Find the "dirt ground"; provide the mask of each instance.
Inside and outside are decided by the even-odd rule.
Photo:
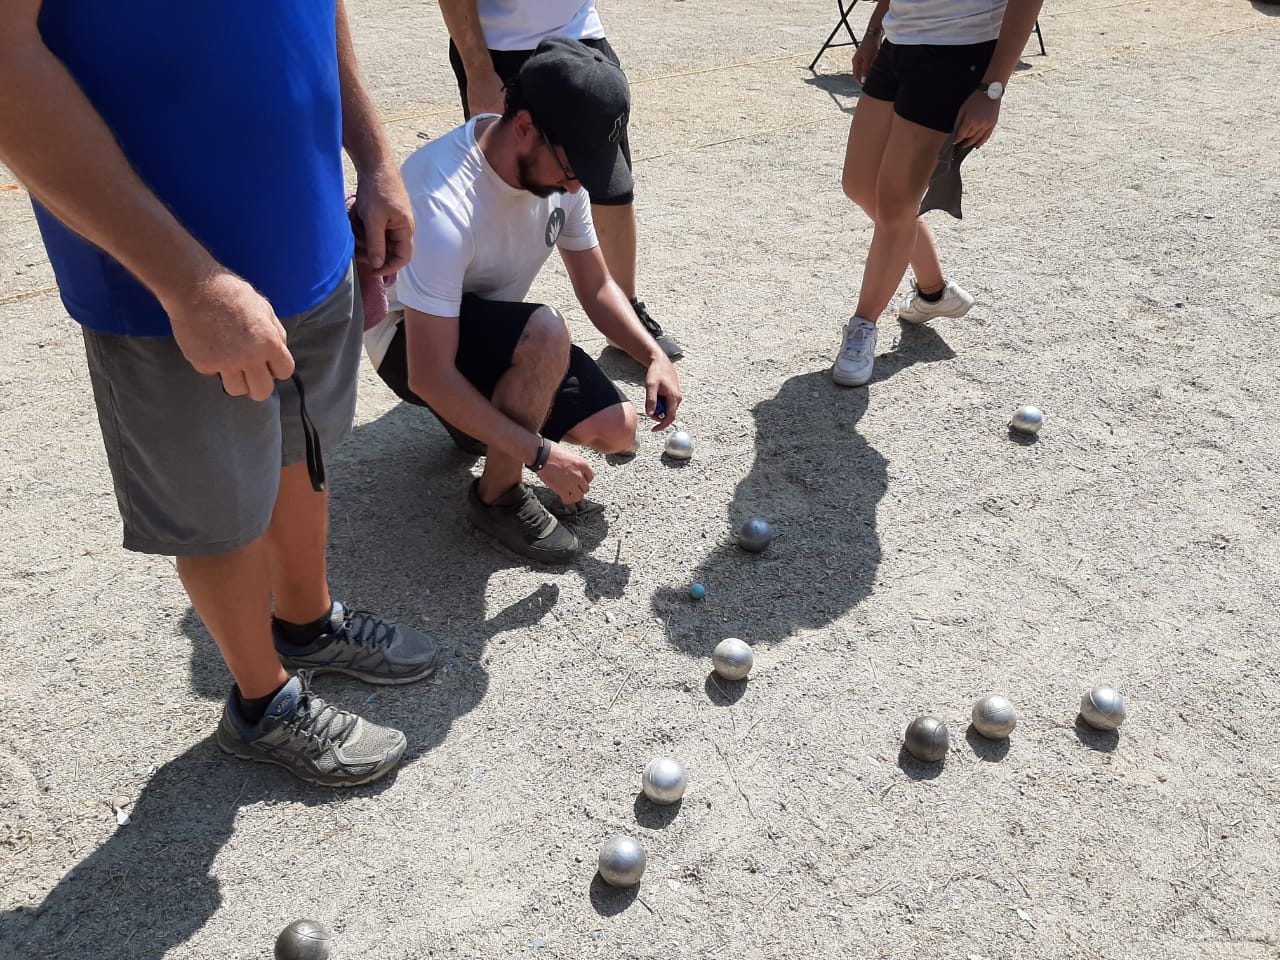
[[[992,144],[966,163],[966,220],[933,216],[949,272],[979,299],[969,318],[908,330],[886,321],[870,389],[839,390],[827,373],[872,231],[837,186],[855,89],[843,49],[806,68],[835,19],[826,1],[604,0],[601,13],[633,81],[644,300],[689,349],[680,367],[697,455],[683,468],[664,462],[654,436],[630,464],[601,464],[594,494],[609,510],[581,531],[591,553],[564,573],[522,568],[466,530],[460,500],[472,466],[420,412],[398,404],[365,364],[356,434],[333,456],[333,581],[338,596],[437,631],[452,653],[437,681],[396,690],[322,678],[322,695],[407,731],[411,753],[395,778],[338,794],[224,758],[210,739],[230,678],[187,603],[170,561],[124,553],[76,327],[65,318],[24,192],[0,189],[0,485],[4,535],[0,572],[0,958],[79,960],[269,957],[275,932],[297,916],[332,925],[336,960],[437,957],[690,958],[1256,958],[1280,956],[1280,679],[1275,611],[1280,601],[1280,407],[1280,182],[1275,80],[1280,76],[1280,7],[1242,0],[1052,4],[1041,19],[1049,56],[1029,46]],[[405,154],[459,120],[441,20],[433,3],[348,0],[367,77],[397,149]],[[642,839],[650,861],[639,889],[614,893],[592,880],[598,845],[617,830]],[[660,753],[684,762],[691,786],[676,811],[636,799],[642,766]],[[1074,725],[1080,693],[1102,682],[1128,696],[1130,720],[1110,738]],[[1013,698],[1022,720],[1006,747],[966,733],[972,700],[994,690]],[[953,749],[940,769],[901,756],[902,728],[923,711],[949,723]],[[729,634],[754,643],[758,663],[749,683],[726,687],[708,679],[710,647]],[[763,556],[732,547],[732,524],[753,513],[774,519],[782,535]],[[533,294],[565,308],[588,351],[604,351],[555,268]],[[1047,413],[1038,443],[1014,444],[1004,430],[1012,408],[1028,401]],[[638,399],[636,369],[604,353],[605,364]]]

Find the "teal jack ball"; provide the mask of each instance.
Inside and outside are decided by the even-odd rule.
[[[700,600],[704,598],[706,594],[706,587],[701,583],[693,583],[689,589],[689,594],[692,599],[696,600]]]

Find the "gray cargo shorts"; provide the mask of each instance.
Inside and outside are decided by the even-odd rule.
[[[131,551],[174,556],[215,555],[239,550],[266,533],[273,511],[282,467],[307,460],[307,445],[298,392],[291,381],[278,381],[276,393],[263,402],[226,395],[218,377],[199,374],[190,366],[172,337],[135,337],[85,330],[83,334],[97,411],[124,530],[124,547]],[[307,312],[281,319],[305,394],[306,410],[324,452],[330,451],[351,432],[364,320],[352,270],[324,301]]]

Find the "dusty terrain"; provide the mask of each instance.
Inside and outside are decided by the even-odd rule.
[[[5,529],[0,567],[0,958],[267,958],[275,932],[299,915],[332,925],[337,960],[428,957],[701,958],[1262,958],[1280,953],[1280,673],[1275,612],[1280,599],[1280,410],[1273,400],[1280,369],[1279,7],[1238,1],[1053,3],[1041,19],[1049,56],[1029,47],[992,144],[967,162],[966,220],[934,216],[948,271],[979,298],[971,317],[910,331],[885,322],[877,378],[865,391],[834,388],[826,371],[855,294],[871,227],[839,193],[839,164],[856,95],[844,49],[805,69],[834,21],[831,2],[603,0],[605,23],[633,81],[644,300],[686,344],[684,425],[698,439],[695,459],[673,468],[651,436],[634,462],[601,467],[594,494],[609,510],[582,530],[592,552],[564,573],[525,569],[468,532],[460,511],[470,464],[422,413],[399,404],[365,365],[356,435],[333,455],[333,582],[340,597],[433,629],[450,644],[449,666],[434,683],[391,690],[324,678],[321,693],[407,731],[412,753],[395,778],[339,794],[223,758],[210,739],[230,678],[188,605],[169,560],[124,554],[76,328],[63,314],[24,191],[0,189],[0,505]],[[348,0],[367,77],[397,149],[405,154],[459,119],[435,4]],[[643,839],[650,864],[639,890],[613,893],[592,880],[598,844],[619,829]],[[1074,725],[1079,695],[1093,683],[1112,683],[1129,697],[1130,719],[1110,738]],[[991,690],[1011,696],[1023,719],[1006,748],[966,734],[970,703]],[[920,711],[948,721],[953,749],[940,770],[900,757],[901,730]],[[641,768],[658,753],[685,763],[690,791],[674,812],[636,800]],[[753,642],[758,666],[746,685],[708,680],[710,647],[727,634]],[[754,512],[775,520],[782,534],[765,555],[743,556],[729,542],[733,523]],[[604,351],[556,268],[534,293],[565,308],[589,351]],[[1047,412],[1038,443],[1011,443],[1004,424],[1024,401]],[[635,368],[604,353],[631,396],[640,397]],[[701,604],[686,598],[693,580],[709,588]]]

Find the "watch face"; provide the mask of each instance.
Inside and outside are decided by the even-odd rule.
[[[997,81],[989,84],[987,88],[987,96],[993,100],[999,100],[1002,96],[1004,88],[1002,84]]]

